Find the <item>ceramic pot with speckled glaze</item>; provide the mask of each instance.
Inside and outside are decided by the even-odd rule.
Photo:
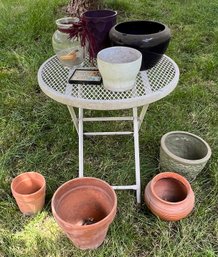
[[[11,190],[14,197],[21,212],[26,215],[30,215],[35,214],[40,211],[41,211],[44,205],[45,199],[46,183],[45,179],[40,173],[36,172],[26,172],[19,175],[12,180],[11,186]]]
[[[106,236],[109,226],[115,218],[117,206],[117,198],[114,189],[107,183],[100,179],[88,177],[84,177],[82,178],[77,178],[69,181],[60,186],[54,194],[52,200],[52,212],[55,219],[61,228],[72,242],[73,242],[75,246],[81,249],[94,249],[100,246],[103,242]]]
[[[172,172],[164,172],[155,176],[147,185],[145,189],[144,195],[144,199],[147,206],[151,211],[155,215],[159,217],[160,219],[168,221],[177,221],[186,217],[190,214],[194,207],[195,198],[194,193],[188,181],[182,176],[176,173]]]
[[[174,131],[164,134],[161,139],[160,154],[160,166],[162,171],[174,171],[184,176],[191,182],[195,179],[205,166],[211,156],[211,151],[210,147],[207,142],[206,142],[200,137],[188,132],[182,131]]]

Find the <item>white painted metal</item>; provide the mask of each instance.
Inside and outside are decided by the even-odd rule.
[[[112,185],[113,189],[118,190],[137,190],[137,186],[135,185],[127,185],[123,186],[113,186]]]
[[[84,164],[83,155],[83,109],[81,108],[79,108],[79,135],[78,133],[79,141],[79,177],[83,177]]]
[[[112,110],[127,109],[147,105],[164,97],[174,90],[178,82],[179,76],[179,71],[178,67],[174,61],[165,55],[164,55],[158,63],[152,68],[146,71],[142,71],[138,74],[135,88],[124,92],[113,92],[104,88],[103,84],[99,85],[90,85],[76,84],[69,86],[68,81],[69,74],[71,71],[61,66],[58,60],[55,56],[47,60],[40,68],[38,72],[38,79],[39,85],[44,93],[55,100],[64,104],[80,108],[98,110]],[[86,58],[85,67],[89,67],[90,64]]]
[[[137,203],[140,203],[141,201],[141,190],[140,173],[140,165],[139,148],[139,135],[138,122],[137,107],[134,107],[133,110],[133,114],[134,136],[134,140],[135,158],[135,170],[136,184],[137,190],[136,188],[136,193]]]
[[[132,121],[133,119],[133,117],[95,117],[91,118],[83,118],[83,121],[93,122],[98,121]]]
[[[89,136],[94,136],[98,135],[96,136],[103,135],[101,136],[108,135],[129,135],[134,133],[131,131],[119,131],[121,132],[117,131],[119,132],[85,132],[84,135]]]
[[[138,130],[140,130],[141,125],[144,119],[146,113],[149,105],[144,105],[142,108],[139,118],[139,121]]]
[[[76,84],[72,85],[68,84],[68,79],[72,71],[62,67],[55,55],[42,64],[38,72],[38,83],[44,93],[55,100],[59,102],[67,105],[71,115],[72,120],[78,133],[79,141],[79,177],[83,177],[84,162],[83,157],[83,136],[86,135],[90,136],[101,135],[125,135],[134,134],[135,166],[135,175],[136,185],[123,185],[113,186],[113,188],[122,190],[129,189],[136,190],[136,194],[137,202],[140,203],[141,199],[140,167],[139,146],[139,130],[147,110],[149,104],[158,100],[164,97],[174,90],[179,80],[179,71],[178,67],[174,61],[165,55],[164,55],[157,65],[146,71],[139,72],[136,81],[136,85],[134,89],[122,92],[113,92],[104,88],[103,85],[90,85]],[[96,132],[83,133],[83,122],[89,122],[108,121],[133,121],[134,132],[130,131]],[[83,118],[83,109],[102,110],[112,110],[129,109],[133,107],[133,117],[101,117]],[[137,112],[137,107],[143,106],[139,118]],[[73,107],[78,107],[79,111],[78,120]],[[89,68],[90,64],[86,58],[85,67]]]
[[[143,72],[141,77],[142,79],[142,81],[144,85],[144,89],[146,94],[152,94],[153,90],[152,84],[150,82],[148,77],[148,73],[147,72]]]
[[[99,121],[97,116],[95,117],[90,120],[90,118],[84,118],[83,115],[83,109],[79,107],[79,162],[79,177],[82,177],[84,175],[83,171],[84,167],[83,150],[83,137],[84,135],[89,136],[97,136],[102,135],[100,136],[109,135],[127,135],[134,134],[134,139],[135,161],[135,171],[136,183],[137,184],[133,185],[113,186],[114,189],[119,190],[136,190],[136,195],[137,203],[141,203],[141,191],[140,172],[140,168],[139,147],[139,138],[138,134],[139,130],[139,121],[140,119],[137,114],[137,107],[133,108],[133,117],[124,117],[124,118],[128,118],[127,120],[131,121],[132,120],[133,122],[134,132],[130,131],[106,132],[83,132],[83,122],[86,121]],[[143,107],[141,113],[143,117],[142,120],[143,118],[148,106],[144,106],[146,107]],[[108,121],[108,117],[100,117],[100,119],[103,118],[103,121]],[[116,120],[115,118],[111,120],[122,121],[123,117],[118,117],[116,117],[121,119]],[[73,117],[76,118],[76,116],[74,110],[73,111]],[[71,107],[69,110],[72,111]],[[110,116],[109,119],[111,118]]]

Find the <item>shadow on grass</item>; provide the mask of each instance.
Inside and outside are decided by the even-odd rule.
[[[26,217],[20,216],[21,220],[16,220],[17,225],[18,224],[22,226],[16,230],[11,230],[4,228],[4,232],[1,239],[2,245],[3,256],[48,256],[87,256],[130,256],[133,246],[133,240],[136,240],[137,234],[134,226],[128,225],[133,223],[137,208],[135,202],[135,196],[129,192],[119,192],[118,195],[119,209],[115,220],[111,225],[102,246],[95,250],[88,250],[84,251],[77,249],[67,237],[63,233],[58,226],[50,212],[44,211],[32,217]],[[127,196],[130,201],[124,201]],[[124,212],[128,209],[127,213]]]

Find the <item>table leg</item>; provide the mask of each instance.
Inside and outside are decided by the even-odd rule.
[[[78,129],[79,145],[79,177],[83,177],[84,162],[83,159],[83,109],[81,108],[79,108],[79,112],[78,123],[79,121]]]
[[[135,159],[135,169],[136,185],[137,189],[136,190],[136,195],[137,203],[141,203],[141,189],[140,172],[140,165],[139,148],[139,127],[137,111],[137,107],[134,107],[133,110],[133,116],[134,134],[134,141]]]
[[[73,122],[76,130],[79,135],[78,128],[78,120],[75,113],[74,108],[71,106],[67,106],[71,116]]]
[[[136,190],[136,195],[137,203],[141,203],[141,189],[140,168],[139,145],[139,131],[141,124],[142,123],[146,112],[148,107],[148,105],[144,105],[142,110],[138,118],[138,111],[137,107],[133,107],[133,116],[131,117],[112,117],[114,118],[112,119],[117,121],[122,120],[133,120],[133,124],[134,132],[133,130],[134,140],[135,165],[135,177],[136,183],[135,185],[117,186],[113,186],[114,189],[131,189]],[[128,131],[122,132],[94,132],[84,133],[83,130],[83,121],[110,121],[112,118],[105,117],[97,118],[84,118],[83,113],[83,109],[79,108],[78,118],[77,118],[73,108],[74,107],[68,106],[73,122],[78,133],[79,141],[79,177],[83,177],[84,175],[84,167],[83,148],[84,134],[91,135],[117,135],[115,134],[123,135],[130,134],[133,133]]]
[[[141,125],[144,119],[146,113],[149,106],[150,105],[144,105],[142,108],[139,118],[139,123],[138,130],[140,130]]]

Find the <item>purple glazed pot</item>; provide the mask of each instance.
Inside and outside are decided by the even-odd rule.
[[[109,32],[112,27],[116,24],[116,19],[117,13],[116,11],[108,10],[91,10],[83,13],[83,17],[86,22],[87,26],[87,29],[93,38],[94,40],[94,46],[93,44],[94,52],[94,57],[96,57],[98,52],[103,49],[110,46]]]

